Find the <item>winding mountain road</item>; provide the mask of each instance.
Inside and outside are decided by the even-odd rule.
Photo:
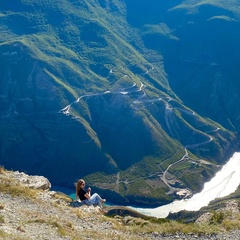
[[[188,158],[188,154],[187,149],[185,149],[185,153],[183,157],[179,160],[169,165],[163,173],[162,177],[162,181],[168,186],[170,191],[169,192],[170,194],[179,190],[181,189],[179,188],[175,188],[169,185],[168,181],[167,180],[166,175],[169,169],[173,166],[183,161],[187,158]]]
[[[194,117],[198,118],[196,113],[183,107],[174,107],[169,103],[174,100],[166,95],[153,98],[149,98],[145,91],[146,85],[140,81],[140,87],[133,80],[133,84],[131,86],[112,91],[113,90],[107,90],[103,92],[97,93],[93,93],[85,94],[79,97],[73,102],[68,105],[59,111],[59,112],[67,115],[71,114],[71,108],[73,105],[78,103],[81,99],[86,98],[108,94],[117,94],[126,95],[134,93],[140,93],[142,94],[131,95],[136,97],[130,105],[134,110],[139,110],[146,107],[150,104],[160,101],[165,105],[165,110],[164,117],[166,125],[168,129],[172,136],[174,136],[172,129],[172,124],[171,117],[173,113],[174,108],[182,112],[193,116]],[[197,143],[190,144],[185,146],[185,153],[182,158],[175,162],[176,163],[169,164],[165,171],[164,171],[161,179],[166,185],[169,189],[169,194],[180,190],[180,188],[176,188],[171,186],[168,181],[166,176],[170,168],[175,165],[189,158],[187,149],[196,149],[213,141],[212,136],[208,135],[208,133],[215,132],[221,129],[217,128],[207,132],[202,132],[203,136],[204,134],[208,140]],[[116,183],[116,188],[119,188],[120,176],[118,172]],[[143,74],[144,75],[148,74],[151,71],[155,69],[152,67]],[[122,78],[131,78],[125,74]],[[114,75],[114,72],[111,68],[110,73]],[[196,131],[200,131],[196,129]],[[157,174],[153,174],[152,176]]]

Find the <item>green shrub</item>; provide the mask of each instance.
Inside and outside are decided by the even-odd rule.
[[[225,216],[225,215],[224,213],[220,211],[221,212],[215,211],[213,211],[212,214],[211,221],[210,219],[210,224],[215,224],[213,225],[220,224],[221,224]]]
[[[0,223],[4,223],[5,221],[4,222],[4,218],[1,214],[0,217]]]

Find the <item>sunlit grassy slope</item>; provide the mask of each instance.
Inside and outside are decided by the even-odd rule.
[[[0,1],[0,104],[1,110],[0,117],[0,163],[8,167],[46,176],[55,184],[72,187],[77,178],[84,177],[100,191],[118,202],[127,202],[159,204],[171,201],[173,197],[166,194],[169,190],[161,177],[168,166],[182,158],[185,153],[184,147],[189,147],[189,155],[194,159],[206,158],[215,164],[224,162],[236,148],[235,133],[228,130],[216,122],[201,116],[191,110],[171,89],[164,66],[164,58],[161,52],[168,49],[168,45],[163,41],[178,42],[179,38],[174,32],[171,25],[164,22],[164,12],[174,7],[174,3],[165,3],[159,14],[153,16],[147,9],[148,2],[134,6],[134,2],[116,0],[112,1],[76,1],[58,0],[18,1]],[[192,169],[190,160],[169,171],[182,180],[182,187],[190,187],[194,190],[199,190],[204,182],[214,173],[215,168],[211,166],[199,166]],[[131,17],[139,17],[141,12],[147,11],[148,15],[136,24]],[[193,186],[192,180],[196,175],[199,182]],[[160,38],[152,42],[150,36],[157,36]],[[175,8],[183,8],[182,4]],[[160,16],[161,21],[155,20]]]
[[[236,0],[222,1],[224,0],[187,0],[183,1],[173,9],[185,9],[189,10],[200,7],[206,5],[210,5],[230,11],[237,15],[239,18],[240,11],[239,6],[239,2]]]

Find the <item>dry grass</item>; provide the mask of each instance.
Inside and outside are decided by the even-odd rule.
[[[217,226],[211,226],[207,224],[203,225],[197,225],[192,223],[188,224],[181,223],[174,221],[169,222],[171,223],[164,223],[161,227],[161,232],[164,233],[169,233],[167,234],[181,232],[187,234],[208,234],[212,233],[217,232],[220,230]]]
[[[8,234],[4,232],[4,231],[0,229],[0,239],[7,239]]]
[[[1,214],[0,216],[0,224],[4,223],[5,221],[3,216]]]
[[[228,231],[230,231],[236,229],[240,229],[240,213],[237,214],[228,216],[227,218],[222,220],[221,226]]]
[[[235,229],[239,229],[240,227],[240,219],[235,220],[231,220],[227,219],[223,221],[222,225],[224,228],[225,229],[228,231],[234,230]]]
[[[72,202],[72,201],[71,197],[68,196],[59,192],[58,191],[55,195],[54,193],[54,198],[61,200],[68,203]]]
[[[186,224],[175,221],[172,221],[160,223],[153,223],[149,221],[138,218],[131,218],[131,220],[127,221],[123,218],[113,219],[106,218],[105,220],[113,223],[112,228],[116,230],[120,234],[119,239],[123,239],[124,237],[121,238],[121,232],[128,233],[128,239],[135,239],[141,236],[141,240],[145,238],[142,236],[146,236],[146,239],[149,239],[149,234],[154,233],[160,235],[158,236],[179,233],[199,235],[206,234],[217,233],[222,229],[218,226],[212,225],[200,225],[200,226],[193,224]],[[103,239],[117,239],[115,234],[115,236],[108,236],[108,238],[103,236]],[[99,239],[93,234],[91,234],[92,239]]]
[[[4,174],[5,172],[5,171],[4,167],[0,166],[0,174]]]
[[[129,230],[133,233],[140,233],[138,232],[147,233],[151,233],[156,232],[159,234],[172,234],[179,233],[199,235],[217,233],[223,231],[229,231],[237,229],[240,229],[240,213],[224,213],[218,212],[213,216],[215,216],[211,223],[209,224],[182,223],[177,221],[167,221],[160,223],[153,223],[149,221],[145,221],[142,219],[133,219],[128,222],[124,221],[125,225],[129,225]]]
[[[29,187],[24,186],[19,183],[18,183],[13,179],[4,178],[0,178],[0,192],[7,194],[9,194],[14,197],[22,196],[23,197],[34,199],[36,198],[37,190],[28,188]]]
[[[45,224],[57,229],[58,232],[60,236],[73,236],[73,230],[74,232],[73,224],[69,222],[67,222],[61,219],[61,221],[57,218],[52,217],[47,219],[43,218],[36,218],[32,220],[27,221],[27,224],[35,223],[38,224]]]

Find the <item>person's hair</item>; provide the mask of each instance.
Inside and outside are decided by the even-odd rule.
[[[76,191],[78,192],[80,190],[81,186],[85,181],[83,179],[79,179],[75,185],[76,185]]]

